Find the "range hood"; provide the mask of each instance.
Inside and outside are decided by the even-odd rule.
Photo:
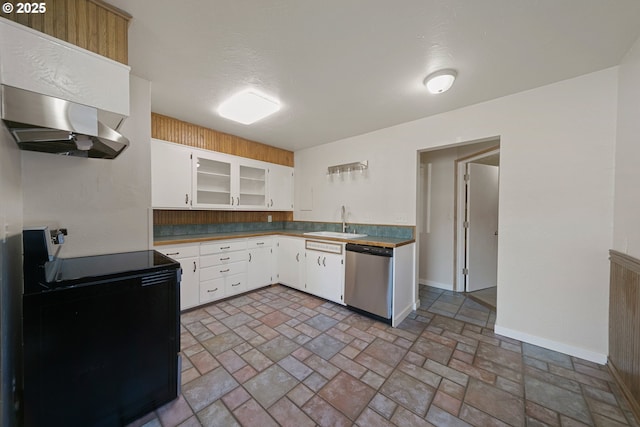
[[[20,148],[24,150],[43,152],[72,156],[107,159],[115,159],[129,144],[129,140],[117,132],[124,117],[105,112],[93,107],[38,93],[6,85],[0,85],[0,111],[2,120]],[[115,130],[104,123],[105,119],[116,124]]]

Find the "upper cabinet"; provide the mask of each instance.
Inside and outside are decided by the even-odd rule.
[[[211,151],[198,149],[178,144],[152,139],[151,147],[152,169],[152,204],[153,208],[178,209],[196,208],[201,209],[275,210],[293,210],[293,168]]]
[[[294,181],[293,168],[281,165],[271,164],[268,171],[268,180],[269,196],[268,203],[269,209],[281,211],[293,210],[293,198],[294,190],[293,183]]]
[[[198,150],[194,155],[193,178],[195,184],[193,206],[200,208],[264,210],[268,208],[267,203],[267,167],[265,163],[220,153],[203,151]]]
[[[235,186],[232,181],[232,173],[233,165],[232,161],[223,155],[215,153],[196,152],[193,156],[193,181],[194,185],[193,194],[193,206],[201,208],[229,208],[235,205]]]
[[[186,209],[190,208],[192,200],[191,167],[192,160],[190,150],[185,150],[184,146],[153,139],[152,138],[151,145],[152,202],[153,207],[158,208],[169,208],[173,209],[177,208]]]

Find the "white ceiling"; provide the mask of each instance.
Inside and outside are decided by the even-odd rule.
[[[129,32],[129,60],[133,73],[152,81],[152,111],[286,149],[296,150],[364,133],[595,71],[619,64],[626,51],[640,35],[640,0],[345,0],[178,0],[109,0],[111,4],[134,15]],[[248,126],[228,121],[214,112],[226,97],[250,85],[280,99],[284,107],[273,116]],[[421,84],[426,74],[442,68],[457,68],[458,78],[450,92],[431,96]]]

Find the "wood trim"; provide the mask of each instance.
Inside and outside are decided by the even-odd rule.
[[[158,139],[194,147],[268,162],[293,167],[294,163],[294,152],[282,149],[221,132],[194,124],[156,113],[152,113],[151,118],[152,137]]]
[[[106,2],[102,0],[87,0],[93,3],[100,7],[105,9],[115,15],[120,17],[128,23],[133,17],[129,13]]]
[[[628,404],[636,419],[636,420],[640,420],[640,405],[635,399],[633,395],[623,380],[615,365],[609,357],[608,359],[608,367],[613,377],[621,391],[623,395],[626,399]]]
[[[640,260],[611,249],[610,254],[609,328],[609,365],[614,376],[638,419],[640,419],[640,336],[637,332],[640,328]]]
[[[212,210],[153,210],[153,225],[178,225],[201,224],[239,223],[248,222],[266,222],[268,214],[272,216],[272,221],[276,222],[285,221],[293,221],[293,212],[287,211],[234,211]]]
[[[610,250],[610,260],[615,263],[625,268],[634,272],[635,273],[640,274],[640,260],[623,253],[619,252],[615,250]]]
[[[48,0],[46,4],[47,10],[44,14],[16,14],[15,10],[10,14],[1,13],[0,16],[75,45],[124,64],[128,64],[128,26],[131,16],[125,12],[101,0]]]

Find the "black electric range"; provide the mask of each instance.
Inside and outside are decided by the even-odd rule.
[[[179,263],[155,251],[137,251],[121,253],[53,260],[41,266],[25,265],[25,292],[23,297],[24,387],[24,426],[122,426],[176,398],[179,390]],[[37,269],[30,274],[26,268]]]
[[[25,294],[89,285],[136,274],[147,274],[176,266],[176,261],[156,251],[150,250],[139,251],[70,258],[57,258],[40,266],[32,266],[33,270],[42,269],[44,274],[39,274],[25,271],[25,278],[30,276],[31,280],[25,280]]]

